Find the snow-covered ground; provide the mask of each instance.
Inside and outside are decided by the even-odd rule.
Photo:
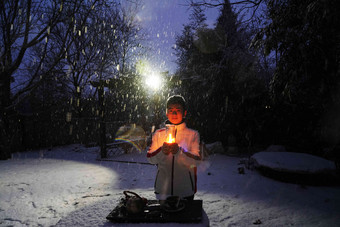
[[[149,199],[154,199],[153,186],[156,170],[156,166],[143,164],[101,161],[97,161],[98,153],[98,148],[86,148],[80,145],[71,145],[51,149],[14,154],[13,159],[5,161],[0,161],[0,226],[123,226],[108,222],[105,218],[123,196],[123,190],[129,190],[134,191]],[[240,158],[217,154],[209,157],[199,168],[198,183],[198,191],[195,198],[203,200],[203,207],[211,226],[340,226],[340,186],[320,187],[304,186],[279,182],[265,177],[255,171],[245,169],[245,174],[239,174],[238,170]],[[145,152],[140,153],[120,155],[115,159],[143,162],[147,162]],[[163,226],[161,225],[137,224],[132,226]],[[169,226],[173,224],[163,224]]]

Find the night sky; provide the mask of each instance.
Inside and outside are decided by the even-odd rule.
[[[188,18],[191,12],[190,8],[184,0],[144,0],[144,5],[137,16],[137,18],[147,32],[153,49],[151,55],[148,59],[151,66],[155,67],[155,71],[161,71],[159,72],[169,71],[170,73],[174,73],[176,69],[176,62],[175,64],[176,57],[172,48],[175,46],[175,37],[181,33],[184,25],[188,24]],[[208,26],[213,26],[219,13],[217,9],[208,9],[206,12]]]

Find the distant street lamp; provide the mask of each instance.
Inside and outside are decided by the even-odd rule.
[[[155,73],[153,73],[151,74],[146,76],[145,81],[146,85],[152,89],[152,90],[156,91],[161,88],[162,84],[162,81],[160,75]]]

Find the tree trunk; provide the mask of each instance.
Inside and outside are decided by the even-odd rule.
[[[99,137],[99,141],[101,152],[101,158],[105,158],[107,157],[106,144],[106,127],[104,114],[105,114],[104,92],[104,86],[101,82],[100,85],[98,87],[98,98],[100,111],[99,112],[100,116],[99,117],[100,121],[99,125],[100,125],[99,133],[100,139]]]
[[[100,124],[100,144],[101,154],[101,158],[107,158],[106,143],[106,125],[104,121],[101,121]]]
[[[2,77],[0,82],[2,82],[2,86],[0,88],[1,99],[0,120],[0,160],[5,160],[10,158],[11,156],[11,150],[10,137],[11,139],[10,130],[10,125],[8,113],[8,108],[10,105],[10,76],[3,73],[2,72],[1,77]]]

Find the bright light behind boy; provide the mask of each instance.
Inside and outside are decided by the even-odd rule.
[[[161,86],[162,82],[161,84],[161,79],[159,75],[154,73],[146,77],[146,81],[145,81],[148,86],[154,90],[158,90]]]

